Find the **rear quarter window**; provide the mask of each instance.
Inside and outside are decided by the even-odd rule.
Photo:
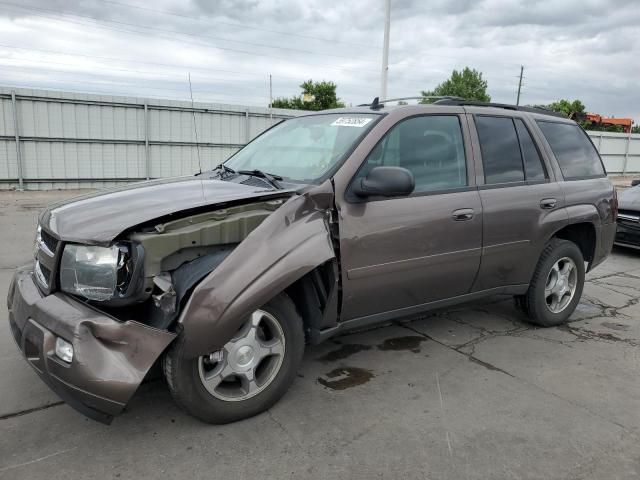
[[[542,131],[554,154],[565,179],[589,178],[605,176],[605,171],[597,151],[583,130],[578,125],[537,120],[538,125]]]

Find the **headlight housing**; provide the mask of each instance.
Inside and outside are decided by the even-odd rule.
[[[60,266],[60,287],[63,291],[97,301],[106,301],[125,291],[131,276],[129,248],[125,245],[114,245],[110,247],[89,246],[73,244],[67,244],[64,249]]]

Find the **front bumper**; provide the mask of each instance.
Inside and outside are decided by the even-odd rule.
[[[105,423],[110,423],[114,415],[119,414],[132,396],[155,361],[175,337],[175,333],[152,328],[135,321],[122,322],[61,293],[44,296],[34,282],[32,270],[20,269],[14,275],[8,294],[9,322],[14,339],[28,362],[47,385],[72,407],[89,417]],[[72,363],[65,363],[54,354],[56,337],[60,337],[73,344],[74,352]]]
[[[640,249],[640,223],[636,223],[621,221],[619,218],[617,225],[617,230],[615,240],[616,245]]]

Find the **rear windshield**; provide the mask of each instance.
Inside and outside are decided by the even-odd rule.
[[[588,178],[604,176],[605,171],[597,151],[583,130],[578,125],[537,120],[538,124],[551,147],[565,179]]]

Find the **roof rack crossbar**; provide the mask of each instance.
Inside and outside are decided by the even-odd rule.
[[[462,101],[465,100],[461,97],[453,96],[412,96],[410,97],[402,97],[379,100],[379,97],[376,97],[372,103],[364,104],[359,104],[358,107],[370,107],[373,109],[378,109],[383,107],[385,102],[391,102],[409,100],[458,100]]]

